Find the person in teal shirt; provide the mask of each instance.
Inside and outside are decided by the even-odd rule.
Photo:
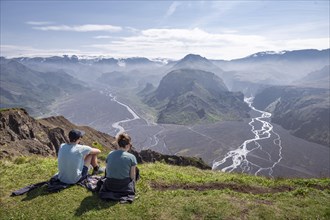
[[[106,166],[106,178],[120,179],[131,178],[135,183],[136,179],[136,168],[137,162],[136,157],[132,154],[128,152],[131,148],[132,147],[131,140],[130,136],[126,133],[123,133],[119,135],[117,139],[117,143],[119,147],[118,149],[109,153],[106,160],[107,165]]]

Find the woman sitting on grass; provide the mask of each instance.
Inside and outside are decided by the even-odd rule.
[[[131,140],[128,134],[123,133],[118,136],[116,141],[118,145],[118,149],[109,153],[106,160],[106,179],[100,191],[100,198],[105,199],[115,200],[123,202],[133,202],[135,195],[136,169],[137,162],[136,157],[132,154],[128,152],[132,147]]]

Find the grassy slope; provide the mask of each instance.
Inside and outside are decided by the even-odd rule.
[[[330,179],[270,179],[239,174],[232,174],[209,171],[204,171],[191,167],[178,167],[166,165],[161,163],[140,165],[142,178],[137,185],[137,190],[139,197],[133,204],[122,205],[114,202],[105,202],[101,200],[94,194],[79,186],[74,186],[58,193],[50,194],[44,193],[43,189],[37,189],[25,195],[16,197],[9,197],[12,191],[30,184],[46,180],[57,171],[57,161],[53,158],[19,158],[14,161],[0,161],[0,219],[69,219],[73,218],[92,219],[204,219],[330,219]],[[205,190],[201,191],[180,189],[154,190],[151,185],[204,185],[215,182],[236,186],[220,190]],[[253,191],[249,193],[243,193],[236,189],[244,189],[250,187],[267,190],[267,189],[282,188],[284,192],[272,193],[263,193],[259,194]]]

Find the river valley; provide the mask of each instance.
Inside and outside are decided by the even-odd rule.
[[[251,108],[251,118],[241,121],[228,121],[209,124],[189,126],[164,124],[157,124],[142,118],[138,108],[136,108],[123,97],[108,89],[100,89],[91,91],[87,91],[81,94],[67,97],[54,105],[52,115],[63,115],[72,122],[79,125],[86,125],[114,136],[123,131],[127,132],[131,135],[134,147],[138,150],[151,149],[166,154],[171,154],[200,157],[215,169],[227,172],[242,172],[254,175],[261,175],[269,177],[313,177],[330,176],[329,148],[309,142],[291,135],[288,131],[277,125],[270,123],[270,114],[253,108],[252,100],[246,100]]]

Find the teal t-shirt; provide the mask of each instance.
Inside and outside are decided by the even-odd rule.
[[[82,176],[82,171],[84,164],[84,159],[87,154],[89,154],[92,149],[91,147],[85,145],[75,144],[62,144],[60,147],[58,154],[58,169],[59,171],[58,176],[60,181],[69,184],[74,184],[78,182]]]
[[[130,177],[130,173],[131,167],[137,165],[137,161],[135,156],[132,154],[122,150],[116,150],[111,152],[110,152],[106,160],[107,165],[106,166],[106,177],[111,178],[120,179],[124,179]]]

